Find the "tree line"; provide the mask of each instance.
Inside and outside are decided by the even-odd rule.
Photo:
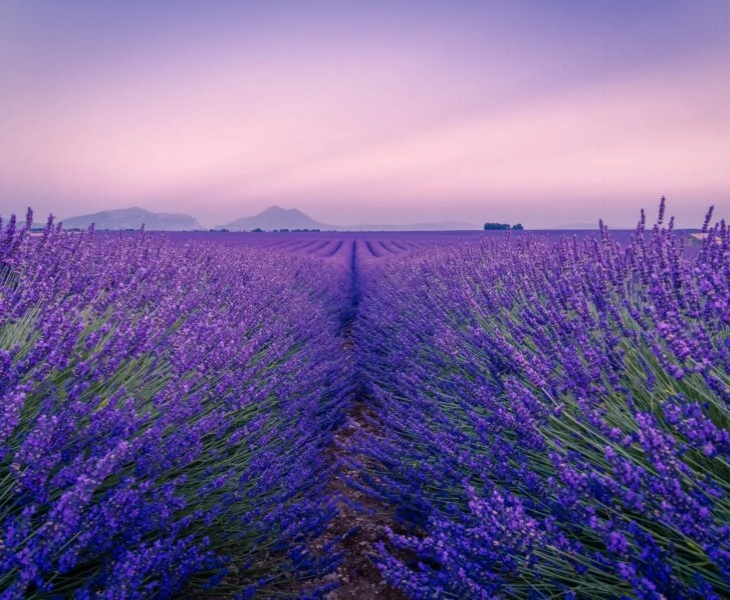
[[[484,230],[522,230],[524,229],[523,225],[519,223],[514,225],[504,223],[488,222],[484,224]]]

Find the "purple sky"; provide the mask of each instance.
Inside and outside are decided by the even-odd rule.
[[[446,1],[248,1],[174,2],[1,0],[0,5],[0,216],[32,206],[40,219],[50,212],[61,217],[136,205],[155,211],[188,212],[207,225],[222,224],[275,204],[303,210],[316,219],[333,224],[398,223],[447,220],[520,222],[533,228],[595,222],[601,216],[613,227],[633,225],[642,206],[653,216],[662,193],[681,227],[700,226],[707,206],[715,203],[717,216],[730,217],[730,1],[618,0]]]

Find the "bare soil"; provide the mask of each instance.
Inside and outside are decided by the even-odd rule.
[[[342,535],[339,546],[345,553],[343,563],[336,571],[325,578],[324,582],[334,581],[340,583],[339,587],[325,595],[326,600],[366,600],[372,598],[387,600],[405,600],[407,596],[384,581],[380,572],[369,556],[377,554],[376,543],[388,540],[384,530],[385,526],[394,527],[392,509],[347,484],[348,480],[358,481],[359,472],[347,466],[348,454],[355,452],[353,439],[359,430],[372,428],[372,412],[361,402],[355,402],[345,424],[335,436],[336,441],[331,451],[333,461],[342,463],[330,482],[330,494],[341,499],[338,503],[338,513],[313,551],[319,550],[326,543]]]

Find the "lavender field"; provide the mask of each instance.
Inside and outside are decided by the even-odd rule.
[[[730,596],[730,230],[707,215],[701,235],[675,232],[661,205],[656,225],[640,221],[636,231],[405,233],[70,233],[49,222],[41,233],[13,219],[0,226],[0,598],[322,597],[337,591],[335,572],[352,550],[326,533],[343,503],[331,480],[350,474],[342,483],[365,495],[391,519],[367,555],[393,591],[409,598],[721,598]],[[337,450],[337,434],[359,406],[365,416],[346,453]]]

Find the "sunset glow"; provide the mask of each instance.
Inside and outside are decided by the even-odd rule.
[[[52,4],[9,0],[0,4],[0,216],[32,206],[40,216],[51,212],[60,217],[136,205],[152,210],[191,213],[208,227],[258,212],[272,204],[298,208],[328,223],[505,220],[536,228],[605,219],[616,226],[628,226],[641,206],[652,210],[663,193],[681,226],[696,226],[697,208],[715,204],[718,216],[730,214],[730,6],[725,2],[502,2],[233,2],[105,3],[73,1]]]

